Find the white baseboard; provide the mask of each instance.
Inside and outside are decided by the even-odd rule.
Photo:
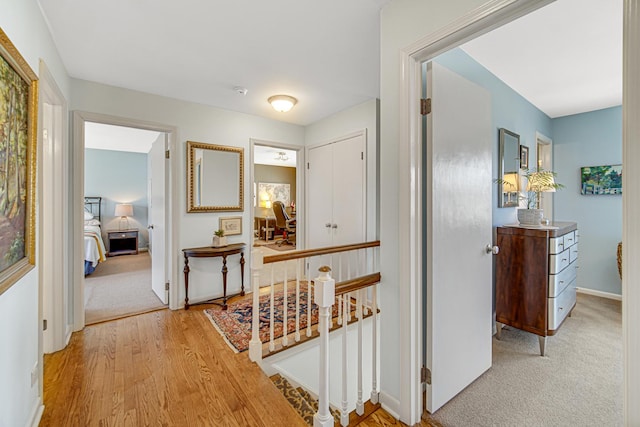
[[[44,406],[41,401],[40,398],[36,406],[32,412],[31,421],[31,422],[27,424],[33,427],[38,427],[40,423],[44,410]]]
[[[585,288],[577,287],[576,292],[584,294],[596,296],[609,299],[620,301],[622,300],[622,296],[617,294],[606,292]]]
[[[381,391],[379,394],[379,401],[383,409],[386,411],[396,419],[400,419],[400,414],[399,416],[400,408],[400,402],[396,399],[385,393]]]

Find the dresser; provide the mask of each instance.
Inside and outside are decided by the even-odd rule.
[[[506,325],[539,335],[540,353],[544,357],[547,336],[554,335],[575,306],[576,302],[576,284],[578,249],[578,231],[576,222],[554,222],[548,225],[532,227],[518,225],[497,227],[497,244],[499,252],[496,257],[496,306],[497,336],[500,340],[502,326]]]
[[[109,249],[108,256],[112,256],[132,254],[138,254],[138,230],[134,229],[130,229],[128,230],[111,230],[107,231],[108,243]]]

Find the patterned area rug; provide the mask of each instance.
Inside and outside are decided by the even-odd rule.
[[[252,300],[249,299],[229,304],[227,311],[217,307],[205,309],[205,313],[215,327],[235,352],[242,352],[247,350],[251,339],[252,313]],[[269,327],[270,313],[270,294],[264,294],[259,298],[260,312],[259,316],[260,322],[260,338],[263,343],[269,341],[270,335]],[[283,309],[284,297],[284,292],[280,290],[274,293],[274,337],[278,338],[283,336],[283,323],[284,313]],[[289,289],[287,293],[287,334],[295,332],[295,316],[296,312],[295,291],[295,284],[293,289]],[[300,289],[300,331],[307,327],[307,293],[305,284],[305,290]],[[311,319],[312,326],[318,322],[318,306],[312,302]],[[333,305],[333,316],[337,316],[337,304]]]

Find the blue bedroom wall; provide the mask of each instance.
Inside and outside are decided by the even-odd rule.
[[[458,48],[436,57],[433,61],[442,65],[491,92],[492,112],[492,125],[494,133],[492,177],[497,178],[498,172],[499,141],[498,136],[499,128],[505,128],[520,135],[520,143],[529,147],[529,166],[536,165],[536,131],[550,138],[552,132],[551,119],[468,55],[462,49]],[[516,214],[516,208],[498,208],[498,193],[497,184],[495,184],[492,191],[493,225],[496,226],[513,223],[517,223]]]
[[[617,165],[622,163],[622,108],[618,106],[601,110],[552,119],[552,133],[554,148],[554,167],[558,174],[558,181],[567,186],[554,198],[554,217],[560,219],[569,219],[577,221],[580,231],[579,252],[579,287],[599,291],[621,295],[621,283],[617,270],[616,250],[622,234],[622,195],[580,195],[580,168],[584,166]]]
[[[119,218],[114,216],[115,204],[120,203],[133,203],[134,217],[128,219],[130,228],[139,229],[139,248],[148,248],[148,235],[147,226],[148,222],[147,179],[147,154],[95,149],[85,149],[85,196],[102,196],[102,224],[103,238],[107,238],[105,232],[109,230],[117,230],[119,226]]]

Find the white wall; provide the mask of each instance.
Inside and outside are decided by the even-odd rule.
[[[179,241],[174,245],[173,270],[178,272],[179,302],[183,304],[184,298],[183,259],[181,249],[210,245],[214,231],[218,228],[218,217],[243,215],[243,235],[229,236],[228,243],[243,242],[248,244],[245,256],[250,256],[253,228],[250,223],[251,195],[252,187],[249,181],[248,151],[250,138],[280,142],[295,145],[304,145],[304,127],[212,107],[81,80],[72,80],[72,101],[69,109],[121,117],[173,126],[177,128],[177,147],[171,155],[176,157],[178,180],[178,200],[172,201],[179,206],[179,216],[172,223],[179,228]],[[245,148],[244,193],[244,212],[204,213],[186,213],[186,144],[186,140]],[[222,295],[221,258],[206,259],[190,259],[189,300],[193,302]],[[236,255],[228,259],[228,293],[239,291],[240,270]],[[250,285],[249,262],[245,266],[245,289]]]
[[[380,286],[381,339],[384,344],[381,350],[381,402],[388,408],[402,416],[403,422],[410,417],[408,386],[404,386],[412,374],[407,365],[409,348],[404,347],[400,336],[409,332],[410,310],[403,310],[400,299],[400,288],[408,284],[399,282],[398,262],[401,256],[406,256],[408,250],[399,246],[399,191],[409,192],[408,186],[400,188],[399,175],[410,172],[399,168],[400,150],[399,146],[400,76],[400,50],[483,4],[484,0],[460,0],[455,2],[443,0],[394,0],[381,11],[381,89],[380,104],[380,210],[381,268],[382,282]]]
[[[41,370],[38,374],[39,380],[32,388],[31,383],[31,372],[36,363],[41,367],[39,344],[40,335],[38,273],[36,259],[36,267],[0,297],[0,378],[0,426],[19,426],[30,425],[33,421],[42,402]],[[35,0],[0,0],[0,26],[37,75],[39,71],[39,59],[44,60],[67,100],[69,96],[69,80]]]
[[[310,125],[305,128],[305,146],[312,146],[321,144],[366,128],[367,136],[367,210],[366,214],[367,222],[367,240],[374,240],[378,238],[378,225],[377,216],[378,208],[377,204],[379,199],[377,190],[379,186],[378,161],[379,140],[378,135],[379,100],[372,99],[326,118]]]

